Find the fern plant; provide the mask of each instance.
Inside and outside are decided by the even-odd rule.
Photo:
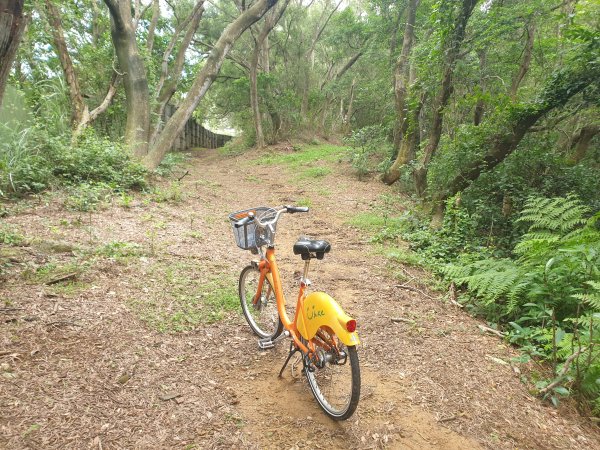
[[[518,220],[529,225],[529,229],[514,248],[515,259],[499,259],[487,257],[467,264],[456,263],[445,266],[442,270],[445,277],[468,288],[472,303],[490,320],[508,328],[508,339],[531,355],[540,356],[552,364],[556,375],[554,379],[538,383],[541,393],[557,402],[559,395],[576,394],[579,399],[590,400],[600,412],[600,231],[600,213],[590,217],[591,211],[571,194],[564,198],[529,198]]]

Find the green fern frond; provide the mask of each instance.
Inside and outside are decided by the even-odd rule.
[[[510,293],[515,286],[519,285],[518,281],[522,277],[522,273],[512,260],[505,259],[499,260],[487,260],[479,261],[470,265],[471,269],[475,269],[473,274],[468,276],[455,279],[458,284],[466,284],[470,290],[474,292],[488,304]]]
[[[587,284],[591,286],[596,292],[587,293],[583,294],[575,294],[571,296],[576,298],[586,303],[592,307],[596,311],[600,311],[600,282],[592,281],[588,281]]]
[[[565,198],[560,197],[554,198],[532,197],[528,199],[518,221],[522,222],[526,222],[530,224],[530,231],[537,230],[565,233],[570,231],[586,222],[585,216],[590,213],[590,208],[582,203],[576,196],[571,194]]]

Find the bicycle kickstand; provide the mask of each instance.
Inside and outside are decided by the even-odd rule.
[[[290,348],[289,353],[279,373],[278,378],[281,378],[284,371],[293,355],[297,352],[300,351],[295,347],[293,342],[290,343]]]

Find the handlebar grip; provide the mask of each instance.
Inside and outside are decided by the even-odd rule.
[[[308,212],[310,208],[306,207],[288,206],[286,206],[286,209],[288,213],[304,212]]]
[[[240,220],[236,222],[234,222],[234,226],[235,228],[239,228],[244,225],[248,223],[253,220],[254,220],[255,217],[253,213],[249,213],[248,216],[247,216]]]

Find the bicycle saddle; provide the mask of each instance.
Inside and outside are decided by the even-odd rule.
[[[301,255],[302,259],[305,260],[310,259],[315,257],[318,259],[323,259],[325,254],[329,252],[331,248],[330,243],[324,240],[313,240],[306,238],[302,237],[294,244],[293,249],[294,254]]]

